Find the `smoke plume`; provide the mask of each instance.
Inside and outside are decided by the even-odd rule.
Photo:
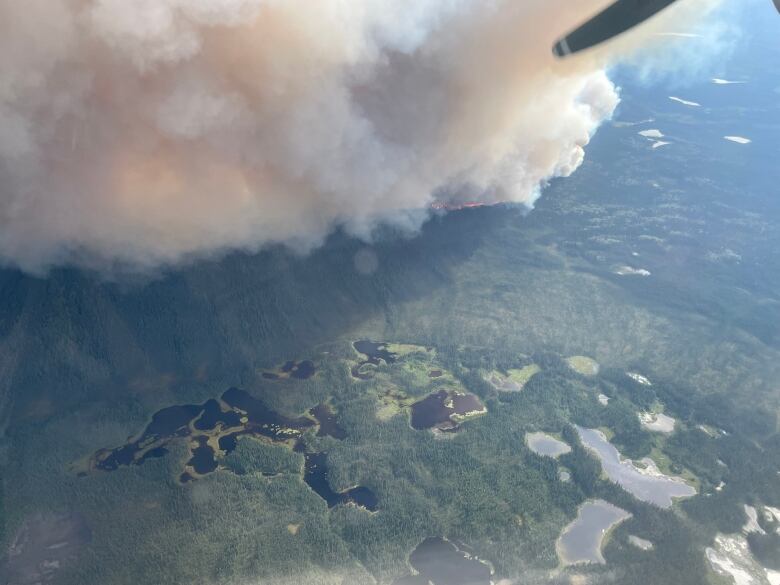
[[[434,202],[499,201],[532,202],[547,179],[572,173],[582,163],[585,146],[600,123],[612,115],[619,95],[603,70],[615,51],[623,52],[652,35],[653,27],[585,56],[559,62],[550,54],[554,39],[606,4],[603,0],[67,0],[0,0],[0,260],[35,272],[63,262],[101,267],[119,264],[139,269],[169,264],[233,248],[256,249],[273,242],[305,249],[318,244],[337,224],[364,237],[381,221],[414,228]]]

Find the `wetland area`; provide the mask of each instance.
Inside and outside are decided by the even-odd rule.
[[[121,466],[140,465],[149,459],[167,456],[170,441],[187,439],[191,454],[180,477],[180,483],[185,484],[221,469],[220,461],[237,449],[239,439],[259,440],[283,445],[304,456],[303,481],[331,507],[341,504],[353,504],[375,512],[378,506],[377,498],[371,490],[363,486],[356,486],[342,492],[335,492],[330,485],[326,452],[308,452],[301,438],[304,432],[315,429],[317,437],[329,436],[340,441],[347,437],[345,430],[339,425],[335,414],[327,404],[322,403],[311,409],[307,416],[292,418],[281,415],[268,408],[264,403],[243,390],[232,388],[223,393],[219,400],[211,399],[201,405],[171,406],[158,411],[138,438],[116,449],[101,449],[88,460],[89,470],[113,471]],[[83,470],[78,473],[83,477],[88,473]],[[269,477],[275,474],[263,472]]]
[[[368,340],[358,340],[352,344],[356,352],[366,357],[351,368],[351,373],[353,377],[357,379],[366,380],[371,378],[373,368],[383,363],[387,365],[394,364],[398,358],[398,354],[393,352],[388,349],[388,344],[380,342],[375,342]]]

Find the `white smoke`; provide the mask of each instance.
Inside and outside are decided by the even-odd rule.
[[[434,201],[510,201],[532,203],[547,179],[572,173],[583,162],[584,148],[600,123],[611,116],[618,102],[618,93],[603,71],[611,57],[604,49],[560,63],[550,54],[554,39],[605,5],[603,0],[117,0],[0,0],[0,260],[34,271],[67,262],[101,267],[116,263],[142,269],[234,248],[255,249],[276,241],[304,248],[318,244],[336,224],[366,236],[379,221],[414,227]],[[612,45],[625,51],[625,41]]]

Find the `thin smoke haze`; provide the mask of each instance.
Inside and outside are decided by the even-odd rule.
[[[549,178],[570,175],[583,161],[584,149],[597,127],[613,114],[620,97],[604,70],[614,59],[646,43],[660,42],[666,16],[609,46],[564,62],[554,60],[550,49],[555,38],[605,5],[604,0],[490,0],[356,0],[312,2],[305,0],[0,0],[0,261],[36,272],[67,263],[102,269],[117,264],[141,270],[238,248],[255,250],[273,242],[305,249],[316,246],[337,225],[366,238],[380,221],[414,230],[434,202],[509,201],[531,204]],[[693,0],[680,11],[713,3]]]

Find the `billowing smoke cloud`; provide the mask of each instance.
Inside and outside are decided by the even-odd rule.
[[[532,203],[546,179],[571,174],[583,161],[583,148],[600,123],[613,113],[619,96],[603,70],[610,57],[603,51],[557,63],[549,50],[556,37],[605,4],[605,0],[51,0],[0,0],[0,259],[33,271],[66,261],[101,267],[117,263],[143,269],[237,247],[255,249],[277,241],[304,248],[317,244],[336,224],[366,236],[379,221],[414,227],[434,201],[503,200]],[[626,50],[625,40],[611,46]]]

